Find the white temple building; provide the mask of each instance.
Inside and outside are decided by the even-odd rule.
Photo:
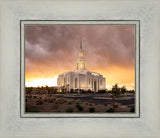
[[[90,90],[96,92],[98,92],[100,90],[105,90],[106,88],[106,81],[104,77],[100,74],[95,72],[91,72],[86,69],[85,59],[83,54],[82,47],[82,43],[81,41],[80,48],[79,56],[77,60],[77,65],[76,70],[68,72],[63,73],[58,76],[57,81],[57,86],[60,91],[63,87],[64,89],[65,87],[66,91],[71,91],[71,89],[76,90],[82,90],[86,91]]]

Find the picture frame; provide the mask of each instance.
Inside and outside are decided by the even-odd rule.
[[[159,24],[160,26],[159,17],[159,2],[155,0],[147,2],[143,0],[137,1],[120,1],[122,2],[114,1],[71,1],[28,1],[24,0],[20,1],[15,0],[13,1],[5,0],[7,1],[0,0],[0,17],[1,21],[0,28],[0,51],[1,59],[0,63],[1,67],[0,74],[0,124],[0,136],[3,137],[13,137],[12,138],[21,136],[24,137],[135,137],[152,137],[158,138],[160,134],[159,130],[160,126],[160,114],[159,105],[160,107],[159,99],[160,97],[158,92],[160,79],[159,78],[160,63],[159,50]],[[21,88],[20,84],[21,78],[20,74],[21,70],[20,65],[21,61],[20,48],[20,20],[53,20],[58,20],[140,20],[140,110],[140,118],[80,118],[22,118],[20,112],[21,109],[20,104],[20,92]]]
[[[76,20],[58,20],[60,21],[52,20],[40,20],[42,21],[36,20],[22,20],[20,21],[21,29],[21,73],[21,93],[20,91],[21,99],[21,117],[65,117],[69,118],[78,117],[85,117],[89,118],[96,117],[94,118],[104,117],[102,118],[108,117],[112,117],[116,118],[123,117],[140,117],[140,106],[139,101],[140,97],[139,86],[139,72],[140,68],[139,57],[139,51],[140,45],[139,47],[140,37],[140,21],[138,20],[116,20],[112,21],[108,20],[99,21],[87,20],[80,20],[82,21]],[[40,25],[80,25],[78,24],[83,25],[134,25],[135,27],[135,59],[135,94],[135,105],[136,109],[135,113],[91,113],[93,114],[89,113],[58,113],[52,112],[54,113],[49,112],[43,113],[40,112],[36,113],[29,113],[25,112],[25,26],[30,25],[34,25],[36,26],[37,24]]]

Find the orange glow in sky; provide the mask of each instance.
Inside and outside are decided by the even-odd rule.
[[[112,70],[106,71],[100,70],[99,72],[98,70],[95,72],[98,72],[102,74],[106,79],[106,87],[107,89],[111,89],[114,84],[119,83],[117,84],[121,87],[124,86],[128,89],[131,90],[135,88],[134,81],[135,81],[133,73],[134,75],[134,69],[124,69],[118,68],[114,67],[116,68],[112,68]],[[54,73],[47,76],[44,74],[39,74],[36,72],[31,72],[27,74],[26,75],[26,86],[28,87],[47,86],[57,86],[57,78],[60,73],[58,74],[54,74]],[[62,72],[66,72],[67,71],[62,71]],[[39,76],[40,77],[35,77],[35,76]],[[70,71],[72,70],[67,70]],[[52,76],[54,77],[49,77]]]

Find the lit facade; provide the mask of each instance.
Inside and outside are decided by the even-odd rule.
[[[77,60],[76,70],[68,72],[63,73],[58,76],[57,81],[57,87],[60,89],[64,88],[68,91],[72,90],[70,89],[77,90],[75,89],[81,90],[79,89],[84,90],[86,91],[89,90],[96,92],[98,92],[98,90],[105,90],[106,88],[106,81],[104,77],[100,74],[95,72],[91,72],[86,69],[86,66],[84,57],[82,49],[82,43],[81,41],[80,48],[79,56]]]

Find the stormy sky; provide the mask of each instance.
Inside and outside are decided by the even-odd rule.
[[[64,72],[76,70],[76,61],[78,57],[78,53],[80,48],[80,42],[82,38],[82,40],[84,55],[86,62],[86,67],[89,71],[98,72],[102,74],[106,79],[106,86],[116,83],[124,85],[127,87],[134,87],[134,79],[135,55],[135,25],[25,25],[25,64],[26,82],[32,81],[36,79],[48,78],[53,78]]]

